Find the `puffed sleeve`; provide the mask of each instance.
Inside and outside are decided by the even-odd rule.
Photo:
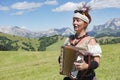
[[[101,57],[102,51],[100,45],[98,43],[94,45],[88,45],[88,52],[90,52],[92,56],[97,56]]]

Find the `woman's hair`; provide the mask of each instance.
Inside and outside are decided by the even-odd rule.
[[[75,13],[79,13],[86,16],[89,20],[89,24],[91,21],[91,17],[89,13],[89,12],[91,9],[91,7],[89,6],[86,5],[88,4],[82,4],[82,7],[78,7],[78,9],[73,12]]]
[[[86,11],[84,12],[87,17],[88,17],[89,21],[90,24],[91,21],[92,20],[90,14],[89,16],[89,12]]]

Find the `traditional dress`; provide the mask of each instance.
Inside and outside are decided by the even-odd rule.
[[[102,51],[100,46],[97,42],[95,45],[91,45],[88,43],[92,40],[91,39],[95,38],[93,37],[87,36],[90,37],[90,38],[85,41],[81,44],[79,45],[75,45],[75,47],[81,48],[85,50],[90,53],[90,61],[94,60],[93,59],[93,57],[97,56],[101,57],[101,55]],[[86,70],[78,71],[77,78],[77,80],[96,80],[95,75],[94,69],[90,69]],[[73,36],[66,39],[64,43],[64,45],[71,45],[70,41],[71,39],[74,40],[76,38],[73,34]],[[84,61],[87,63],[89,63],[89,59],[88,61],[89,57],[89,55],[87,52],[84,56]],[[64,80],[72,80],[68,77],[65,77]]]

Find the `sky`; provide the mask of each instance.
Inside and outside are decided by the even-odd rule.
[[[59,29],[65,27],[71,27],[69,28],[73,29],[72,23],[73,15],[73,11],[78,7],[84,2],[85,2],[89,5],[90,5],[92,9],[91,8],[90,14],[92,18],[92,22],[89,24],[88,29],[89,30],[91,30],[92,29],[94,25],[98,25],[103,24],[109,20],[113,18],[120,18],[120,1],[118,0],[0,0],[0,27],[15,26],[16,26],[27,29],[31,31],[44,31],[55,28]]]

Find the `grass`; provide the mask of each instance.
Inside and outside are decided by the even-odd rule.
[[[102,55],[100,67],[96,70],[97,76],[99,79],[100,80],[120,80],[120,75],[119,77],[120,72],[119,74],[120,70],[120,64],[119,66],[120,60],[120,54],[119,56],[120,52],[120,48],[119,50],[120,44],[109,44],[111,45],[106,45],[102,46],[103,54]]]
[[[52,45],[47,48],[47,51],[39,52],[34,52],[16,51],[1,51],[0,54],[0,80],[62,80],[64,76],[60,75],[59,74],[59,66],[57,60],[58,57],[60,52],[60,46],[62,43],[63,42],[59,42]],[[96,68],[96,73],[98,80],[120,80],[119,74],[120,70],[120,64],[119,66],[120,57],[119,52],[120,54],[120,48],[119,50],[120,44],[111,44],[109,45],[102,45],[102,50],[103,50],[100,67],[97,70]]]
[[[49,51],[41,52],[21,52],[13,51],[11,52],[0,52],[0,57],[1,55],[0,62],[0,80],[34,80],[32,79],[37,80],[50,80],[48,79],[56,80],[57,76],[59,76],[58,71],[57,58],[57,54],[54,54],[58,52],[54,51],[48,52]]]

